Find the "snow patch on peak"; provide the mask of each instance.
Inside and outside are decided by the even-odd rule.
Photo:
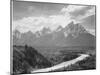
[[[64,36],[67,37],[68,36],[67,32],[64,32]]]

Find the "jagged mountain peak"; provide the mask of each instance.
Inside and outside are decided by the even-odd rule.
[[[51,29],[48,27],[44,27],[41,31],[42,34],[46,34],[51,32]]]
[[[68,24],[71,25],[75,24],[74,23],[74,21],[72,21]]]
[[[74,24],[73,20],[72,22],[68,24],[65,28],[65,31],[67,31],[67,33],[86,33],[87,32],[85,28],[79,23]]]
[[[13,36],[17,38],[21,38],[21,34],[19,30],[18,31],[17,29],[13,31]]]
[[[31,31],[27,31],[29,32],[26,32],[26,34],[31,35],[35,34]]]
[[[71,22],[65,27],[62,27],[60,24],[58,27],[55,31],[51,31],[50,28],[48,28],[44,27],[41,31],[37,31],[34,33],[30,31],[26,33],[23,34],[25,35],[21,34],[22,38],[18,38],[15,42],[19,43],[19,45],[21,41],[21,44],[28,44],[32,46],[35,46],[33,45],[38,46],[38,45],[41,46],[53,46],[57,45],[62,46],[69,46],[73,45],[73,46],[75,45],[80,46],[81,42],[83,46],[84,45],[88,45],[90,42],[94,42],[95,40],[94,36],[93,36],[89,33],[87,31],[84,27],[84,26],[79,23],[76,23],[76,25],[73,21]],[[19,36],[19,31],[17,31],[15,32],[18,33]],[[91,47],[93,45],[95,45],[91,43]],[[59,30],[61,31],[56,31]],[[89,40],[90,39],[92,40]]]
[[[13,34],[20,33],[20,31],[16,29],[13,31]]]
[[[60,31],[64,28],[60,25],[59,25],[56,30],[56,31]]]
[[[36,37],[40,37],[42,35],[40,31],[36,31],[35,33]]]

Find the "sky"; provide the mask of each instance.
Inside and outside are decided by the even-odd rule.
[[[13,12],[12,18],[13,22],[12,20],[12,28],[13,30],[17,29],[21,32],[23,33],[28,31],[32,31],[33,33],[37,31],[40,31],[43,27],[47,27],[48,29],[48,27],[52,30],[54,30],[59,26],[65,27],[66,26],[72,21],[74,21],[74,23],[79,23],[84,26],[87,30],[88,31],[93,34],[95,34],[95,6],[77,5],[65,4],[49,3],[41,2],[43,3],[39,2],[31,2],[17,1],[13,1],[12,6],[12,14]]]

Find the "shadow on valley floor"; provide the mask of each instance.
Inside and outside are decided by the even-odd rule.
[[[64,68],[53,71],[49,71],[52,72],[68,71],[84,70],[95,69],[96,67],[96,61],[95,48],[93,47],[89,48],[91,47],[81,50],[83,49],[78,48],[80,49],[77,48],[77,51],[74,47],[73,49],[71,48],[62,48],[64,49],[58,52],[60,53],[55,54],[57,53],[53,54],[55,53],[49,54],[48,53],[44,54],[41,53],[43,52],[40,52],[36,49],[32,47],[26,45],[24,46],[18,46],[14,45],[13,48],[13,73],[14,75],[19,74],[30,74],[32,70],[36,70],[49,67],[62,63],[62,62],[71,60],[76,58],[81,54],[88,54],[91,56],[89,57],[88,57],[85,59],[74,64],[67,67],[64,67]],[[49,55],[45,55],[47,54],[48,54]]]

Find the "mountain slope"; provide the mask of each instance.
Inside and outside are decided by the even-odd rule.
[[[54,31],[52,31],[48,28],[43,28],[43,30],[39,31],[35,32],[37,33],[32,33],[31,31],[24,33],[19,33],[19,31],[17,35],[15,34],[13,38],[13,41],[15,45],[23,45],[27,44],[31,46],[45,46],[43,47],[47,46],[45,47],[49,46],[47,47],[58,46],[62,46],[60,47],[67,46],[95,46],[95,38],[96,40],[95,36],[94,36],[87,31],[82,25],[78,23],[76,24],[73,23],[75,22],[72,22],[70,23],[65,27],[64,28],[60,26]]]
[[[42,68],[50,67],[51,65],[51,63],[43,56],[39,53],[38,54],[37,50],[34,49],[34,48],[26,46],[13,46],[13,73],[16,74],[20,74],[25,73],[23,74],[28,73],[29,73],[31,69],[35,69]]]
[[[88,33],[83,33],[81,34],[80,34],[75,38],[71,35],[68,36],[66,40],[67,47],[68,46],[94,46],[95,48],[95,37],[92,35]]]

